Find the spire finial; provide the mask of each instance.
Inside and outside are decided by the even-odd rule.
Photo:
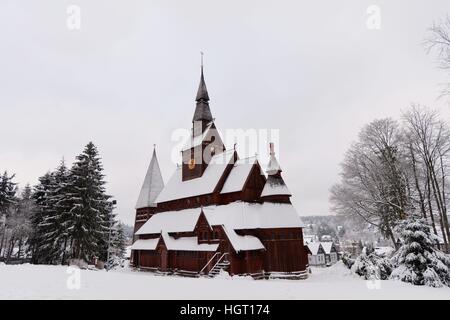
[[[271,143],[270,141],[269,146],[270,155],[275,155],[274,147],[274,143],[272,141]]]
[[[201,100],[205,101],[205,102],[209,101],[209,98],[205,82],[204,78],[203,65],[203,57],[204,53],[201,51],[200,50],[201,58],[201,73],[200,82],[197,94],[196,99],[197,102]],[[212,117],[209,113],[208,117],[211,118],[206,120],[210,120],[213,118]],[[199,119],[195,119],[195,116],[194,121]]]

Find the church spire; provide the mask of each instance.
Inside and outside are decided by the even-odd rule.
[[[156,207],[155,201],[157,197],[162,190],[164,186],[164,184],[157,157],[156,154],[156,146],[154,145],[152,157],[140,192],[138,200],[136,205],[136,209],[152,207]]]
[[[203,52],[201,52],[201,76],[199,85],[196,98],[196,107],[193,119],[193,122],[198,121],[207,122],[214,121],[210,110],[209,103],[209,97],[204,78],[203,65]]]

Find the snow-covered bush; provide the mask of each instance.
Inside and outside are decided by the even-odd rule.
[[[371,246],[363,248],[361,255],[357,257],[354,263],[351,268],[352,271],[367,280],[387,280],[390,276],[392,269],[392,264],[388,259],[377,256],[373,249]]]
[[[350,269],[351,269],[354,263],[355,263],[355,259],[352,259],[350,254],[346,252],[342,255],[342,261],[345,266]]]
[[[440,287],[444,285],[450,286],[450,256],[434,248],[437,238],[434,234],[432,234],[430,228],[425,219],[414,216],[411,216],[398,224],[396,231],[400,234],[402,241],[402,245],[392,258],[392,262],[395,267],[391,275],[391,278],[411,283],[415,285],[425,285],[433,287]]]

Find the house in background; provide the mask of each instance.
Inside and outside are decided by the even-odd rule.
[[[333,242],[311,242],[306,244],[310,252],[308,255],[309,266],[329,266],[335,263],[339,260],[338,250]]]
[[[307,246],[310,252],[308,255],[308,258],[309,266],[325,266],[326,264],[325,255],[325,251],[320,242],[312,242],[307,244]]]
[[[320,243],[325,253],[325,259],[326,265],[330,265],[336,263],[338,260],[338,252],[334,243],[332,242],[322,242]]]

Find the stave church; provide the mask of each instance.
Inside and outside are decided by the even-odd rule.
[[[307,277],[308,259],[307,247],[303,243],[302,222],[290,200],[291,194],[282,177],[282,170],[274,152],[274,145],[270,143],[270,158],[267,168],[262,169],[256,157],[240,158],[235,149],[227,150],[215,125],[209,103],[209,97],[204,77],[202,64],[200,82],[197,94],[190,139],[181,151],[182,162],[164,185],[155,149],[153,154],[137,201],[133,243],[131,249],[131,263],[134,268],[160,273],[194,277],[205,276],[213,277],[224,272],[233,275],[249,275],[256,279],[280,278],[291,279],[302,279]]]

